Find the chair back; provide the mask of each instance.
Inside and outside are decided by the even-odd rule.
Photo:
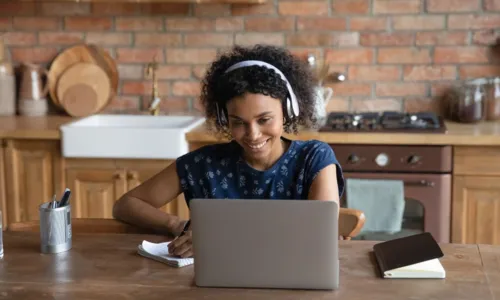
[[[358,234],[361,230],[365,222],[365,216],[363,212],[359,210],[347,208],[342,208],[342,206],[339,210],[339,236],[346,240],[350,240]]]

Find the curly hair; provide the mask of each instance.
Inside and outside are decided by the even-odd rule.
[[[282,101],[286,101],[288,91],[285,83],[275,71],[265,67],[255,66],[240,68],[225,74],[226,70],[234,64],[246,60],[258,60],[266,62],[274,66],[284,74],[290,84],[299,104],[299,116],[285,122],[283,130],[287,133],[298,133],[299,126],[306,127],[314,127],[318,124],[314,111],[314,88],[316,79],[306,62],[293,55],[287,49],[269,45],[256,45],[252,47],[235,46],[229,53],[221,54],[209,67],[202,82],[201,97],[201,103],[204,107],[206,118],[210,129],[229,138],[229,127],[220,125],[217,121],[217,112],[216,103],[221,107],[225,107],[226,103],[232,99],[248,92],[266,95]]]

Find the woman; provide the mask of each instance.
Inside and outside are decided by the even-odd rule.
[[[206,146],[180,157],[172,164],[158,174],[127,193],[116,202],[113,212],[115,218],[123,221],[177,236],[169,246],[172,253],[184,257],[192,256],[191,235],[189,229],[182,235],[186,221],[165,213],[158,209],[183,192],[188,205],[192,198],[302,199],[339,201],[345,187],[341,169],[330,146],[317,140],[303,141],[290,140],[282,136],[284,132],[297,134],[299,126],[315,127],[314,108],[314,78],[307,65],[293,56],[286,50],[278,47],[257,45],[251,48],[235,47],[232,52],[221,56],[210,66],[202,83],[201,102],[204,106],[207,122],[214,131],[230,138],[230,142]]]

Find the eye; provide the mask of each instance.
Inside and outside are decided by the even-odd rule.
[[[231,123],[233,126],[238,126],[243,125],[243,122],[241,120],[237,120],[233,119]]]
[[[268,122],[272,120],[272,118],[268,117],[264,118],[259,119],[259,123],[262,124],[268,123]]]

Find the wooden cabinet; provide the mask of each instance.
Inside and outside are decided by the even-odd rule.
[[[104,159],[67,159],[65,172],[67,185],[72,191],[72,197],[73,213],[75,217],[82,218],[112,218],[112,209],[115,201],[128,191],[134,188],[160,171],[174,161],[162,160],[126,160]],[[189,218],[189,212],[182,195],[168,204],[160,208],[168,213],[176,215],[182,218]]]
[[[62,178],[63,162],[60,155],[60,146],[59,141],[29,140],[17,140],[7,139],[4,144],[4,162],[6,191],[5,196],[7,203],[7,218],[9,223],[33,220],[39,219],[39,213],[38,209],[39,205],[52,199],[52,196],[56,193],[60,194],[63,190],[62,186],[63,184]]]
[[[457,243],[479,243],[500,245],[500,147],[482,147],[455,147],[454,152],[454,161],[452,215],[452,242]]]
[[[6,147],[6,143],[4,140],[0,140],[0,146],[1,144],[0,151],[0,207],[2,214],[2,228],[4,231],[7,225],[7,218],[8,218],[7,214],[6,203],[6,189],[5,178],[4,157],[4,148]]]

